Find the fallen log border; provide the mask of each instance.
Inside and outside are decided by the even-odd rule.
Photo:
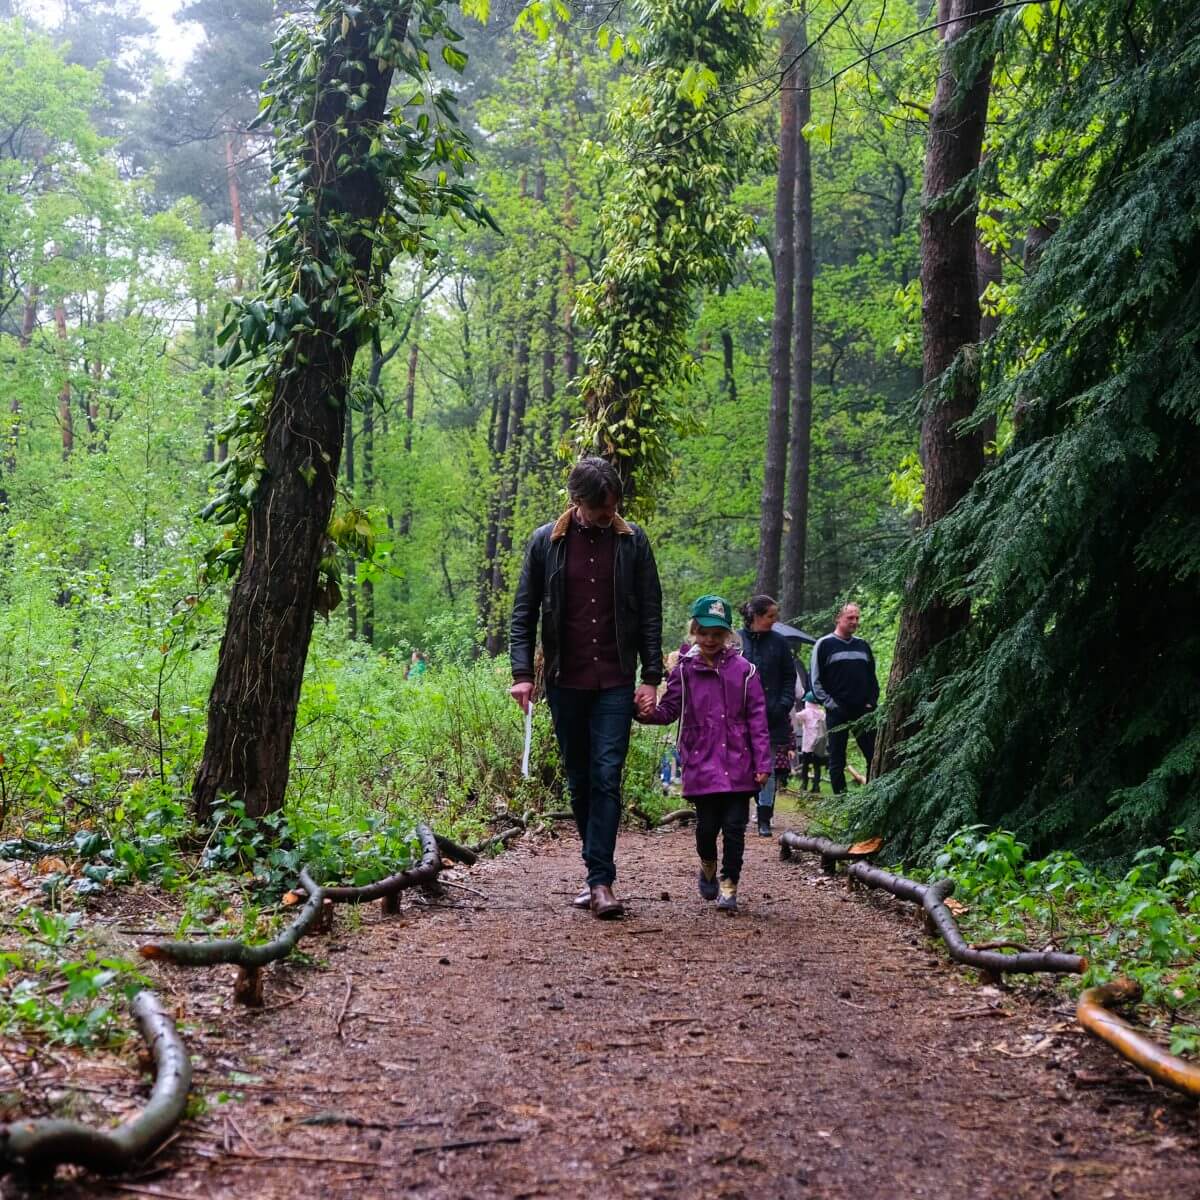
[[[1200,1066],[1172,1054],[1110,1010],[1112,1006],[1127,1003],[1136,1003],[1142,996],[1141,986],[1131,979],[1121,978],[1082,991],[1077,1003],[1076,1018],[1090,1034],[1109,1045],[1118,1054],[1156,1081],[1194,1099],[1200,1099]]]
[[[805,851],[820,855],[822,870],[828,875],[836,874],[836,863],[840,861],[858,861],[869,857],[878,850],[856,851],[853,847],[833,842],[823,837],[803,835],[788,831],[780,834],[780,856],[783,861],[791,860],[794,851]]]
[[[99,1130],[77,1121],[54,1118],[16,1121],[0,1127],[0,1173],[20,1168],[33,1173],[50,1172],[59,1164],[72,1163],[107,1175],[127,1169],[161,1146],[170,1136],[185,1114],[192,1074],[189,1056],[173,1021],[163,1009],[156,993],[145,989],[136,993],[129,1004],[140,1032],[154,1058],[156,1073],[152,1093],[142,1112],[113,1130]]]
[[[444,835],[436,834],[435,836],[439,851],[444,858],[468,867],[475,865],[478,861],[478,854],[471,848],[463,845]]]
[[[1038,972],[1083,974],[1087,969],[1087,959],[1080,956],[1058,951],[1024,951],[1009,955],[996,950],[982,950],[972,947],[963,937],[952,914],[943,902],[953,893],[955,885],[952,879],[943,879],[930,884],[923,884],[895,875],[865,862],[856,862],[847,868],[847,877],[870,887],[883,889],[900,898],[922,906],[927,914],[933,930],[941,935],[951,959],[980,970],[993,977],[1005,973],[1033,973]]]
[[[139,953],[146,958],[156,960],[165,959],[179,966],[204,966],[231,964],[239,968],[234,987],[235,999],[254,1008],[263,1004],[262,968],[290,954],[300,939],[323,913],[325,892],[313,882],[306,869],[300,871],[300,880],[308,898],[297,917],[278,935],[269,942],[252,945],[238,939],[217,939],[201,942],[170,941],[149,943],[139,947]]]
[[[431,883],[441,871],[442,864],[436,835],[427,825],[417,824],[416,831],[422,848],[422,858],[417,865],[362,887],[346,886],[326,886],[323,890],[325,897],[336,903],[361,903],[377,899],[394,900],[402,890],[411,887]],[[385,903],[384,912],[395,911],[395,906]],[[307,883],[304,890],[309,890]]]
[[[847,878],[872,888],[880,888],[899,898],[921,906],[925,912],[928,932],[940,935],[951,959],[982,971],[990,980],[996,980],[1004,973],[1031,973],[1040,972],[1082,974],[1087,970],[1087,958],[1058,951],[1023,951],[1013,954],[975,948],[967,943],[945,901],[954,891],[954,881],[947,878],[926,885],[891,873],[863,861],[853,861],[845,871]],[[866,856],[822,838],[811,838],[787,832],[780,836],[781,857],[788,859],[794,850],[806,850],[821,855],[823,866],[835,867],[836,861]]]
[[[668,812],[659,818],[653,828],[661,828],[677,822],[684,827],[696,820],[696,809],[690,806]]]

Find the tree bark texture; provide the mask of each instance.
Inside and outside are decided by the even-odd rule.
[[[61,436],[62,456],[64,460],[69,459],[74,449],[74,429],[69,372],[69,362],[66,345],[67,341],[66,316],[64,304],[61,300],[55,303],[54,314],[56,333],[61,349],[61,360],[62,378],[58,400],[58,411]]]
[[[977,287],[980,299],[980,341],[984,342],[991,338],[999,324],[999,314],[983,311],[983,296],[990,285],[1000,286],[1003,281],[1003,264],[1000,254],[986,245],[977,236],[976,243],[976,259]],[[984,449],[995,442],[997,430],[995,415],[987,418],[980,428],[980,438]]]
[[[943,31],[942,63],[930,116],[925,165],[921,231],[923,370],[926,398],[920,441],[920,455],[924,471],[923,529],[934,525],[960,501],[983,469],[983,439],[979,430],[964,434],[958,426],[973,413],[979,388],[976,369],[958,358],[962,349],[980,341],[980,316],[976,258],[976,196],[973,189],[959,190],[952,204],[945,199],[979,166],[989,98],[992,59],[980,61],[972,79],[959,79],[962,57],[955,54],[955,43],[979,25],[992,0],[940,0],[939,19],[948,22]],[[934,600],[920,606],[914,597],[921,580],[911,580],[898,635],[888,688],[891,696],[937,645],[967,625],[970,606]],[[892,700],[875,756],[874,774],[893,768],[901,741],[913,731],[907,726],[913,703],[899,698]]]
[[[562,274],[563,347],[562,362],[564,384],[569,388],[579,374],[579,361],[575,327],[573,322],[577,273],[577,259],[569,249],[564,256]],[[568,180],[564,188],[563,213],[563,228],[568,237],[577,226],[574,208],[575,186],[574,181]],[[560,417],[560,431],[564,436],[570,427],[571,415],[569,408],[564,405]]]
[[[785,621],[802,612],[805,603],[813,399],[813,305],[814,271],[812,175],[811,150],[803,131],[811,118],[811,66],[808,52],[797,63],[794,87],[796,160],[794,192],[794,306],[792,336],[792,408],[788,471],[790,520],[785,543],[783,611]],[[797,18],[792,54],[799,55],[808,50],[806,14],[802,9]]]
[[[795,28],[789,20],[781,29],[780,50],[783,73],[780,109],[779,159],[775,198],[774,271],[774,302],[771,347],[771,400],[768,418],[760,524],[760,534],[755,591],[777,595],[780,578],[785,483],[788,451],[795,274],[794,219],[796,168],[796,91],[797,69],[789,64],[795,55]]]
[[[347,392],[357,346],[335,338],[334,317],[322,312],[314,329],[296,340],[293,351],[307,356],[307,368],[281,377],[271,399],[262,453],[268,470],[249,515],[242,566],[234,586],[209,705],[207,745],[192,788],[196,817],[206,820],[220,795],[239,797],[252,817],[278,810],[285,798],[297,707],[317,601],[319,561],[324,555],[342,448]],[[367,167],[369,144],[384,113],[392,74],[371,53],[380,32],[361,18],[319,69],[321,84],[304,158],[327,213],[346,215],[359,229],[377,224],[389,199],[381,178]],[[357,231],[345,243],[363,288],[372,288],[373,242]],[[347,103],[349,95],[332,84],[345,75],[366,84],[366,101],[355,111]],[[314,310],[321,311],[315,287],[304,272],[301,285]],[[401,38],[407,30],[408,7],[398,13],[394,28]]]

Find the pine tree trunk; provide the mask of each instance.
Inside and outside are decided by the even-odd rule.
[[[795,275],[794,217],[797,147],[797,69],[788,65],[795,56],[795,29],[790,20],[783,25],[780,36],[781,61],[784,67],[780,106],[779,162],[775,196],[774,275],[774,302],[771,348],[771,398],[768,418],[755,590],[775,596],[779,589],[785,488],[788,448]]]
[[[573,320],[577,274],[577,263],[575,255],[569,249],[564,256],[562,276],[563,299],[562,303],[563,319],[563,348],[562,359],[564,383],[569,388],[579,374],[579,362],[575,328]],[[575,187],[573,181],[568,180],[564,189],[563,214],[563,228],[568,237],[575,227],[574,201]],[[565,435],[570,427],[571,413],[565,405],[561,413],[560,432]]]
[[[985,19],[980,14],[993,6],[990,0],[940,0],[939,19],[948,22],[943,31],[942,63],[929,122],[921,229],[923,372],[926,396],[920,444],[924,478],[923,529],[944,517],[962,498],[983,469],[983,445],[979,430],[964,435],[957,426],[974,412],[978,388],[977,370],[962,361],[955,363],[964,347],[977,343],[981,332],[976,265],[976,197],[973,190],[959,191],[953,205],[941,200],[979,166],[990,88],[992,60],[981,62],[973,79],[959,81],[954,43]],[[966,626],[970,607],[935,599],[918,607],[920,579],[913,579],[902,615],[889,682],[889,713],[876,751],[875,774],[892,768],[901,742],[909,735],[913,699],[900,693],[901,685],[937,645]],[[942,378],[953,365],[957,367],[951,379]]]
[[[358,611],[355,578],[356,561],[352,553],[344,553],[343,557],[345,562],[345,593],[348,636],[352,640],[358,640]],[[353,409],[347,407],[345,414],[344,447],[344,463],[343,476],[348,491],[353,498],[356,479],[354,417]]]
[[[981,342],[987,341],[995,333],[999,323],[999,314],[984,311],[982,301],[984,293],[990,285],[1000,286],[1003,281],[1003,264],[999,253],[989,248],[977,236],[976,243],[976,260],[977,286],[981,302],[979,338]],[[995,442],[997,430],[995,415],[988,417],[980,428],[980,438],[984,448]]]
[[[408,356],[405,392],[403,447],[406,465],[411,458],[413,442],[413,426],[415,411],[415,398],[417,371],[419,359],[419,327],[415,322]],[[411,482],[405,493],[405,498],[399,522],[399,535],[405,539],[410,535],[412,523]]]
[[[60,344],[62,377],[58,400],[58,411],[61,436],[62,457],[65,461],[70,458],[74,448],[74,426],[71,402],[71,389],[69,375],[69,363],[66,346],[67,336],[65,307],[62,301],[57,301],[54,308],[56,334]]]
[[[809,514],[813,388],[813,299],[814,277],[812,171],[810,147],[803,131],[811,118],[811,63],[807,52],[797,63],[794,95],[796,108],[795,122],[796,160],[794,196],[794,307],[791,354],[793,399],[788,471],[790,523],[786,537],[783,606],[784,620],[789,620],[805,609],[807,534]],[[797,56],[807,49],[806,13],[802,8],[796,18],[797,25],[793,51]]]
[[[20,435],[22,410],[19,392],[14,389],[9,406],[11,420],[5,452],[5,468],[10,475],[16,471],[17,463],[17,453]],[[30,345],[37,318],[39,291],[38,285],[34,282],[26,296],[17,346],[22,350],[27,350]]]
[[[336,339],[332,316],[320,316],[316,328],[299,339],[295,348],[307,358],[306,370],[283,375],[271,398],[262,453],[269,469],[249,514],[242,567],[233,589],[208,712],[208,737],[192,790],[196,817],[206,819],[220,795],[241,798],[249,815],[259,816],[279,809],[285,800],[298,701],[317,603],[318,566],[327,546],[326,529],[333,505],[342,446],[345,404],[357,345]],[[371,54],[380,31],[361,17],[319,68],[319,98],[308,133],[307,166],[323,194],[329,218],[375,225],[388,202],[383,181],[369,168],[368,144],[384,116],[392,72]],[[352,263],[347,273],[362,286],[372,286],[373,241],[356,232],[342,244]],[[347,94],[333,86],[353,60],[359,64],[366,99],[356,111],[349,107]],[[402,6],[393,19],[396,36],[405,36],[409,9]],[[301,288],[313,287],[304,274]]]
[[[530,360],[528,327],[524,326],[519,334],[516,348],[511,403],[499,478],[496,548],[492,561],[491,598],[491,614],[485,646],[487,653],[495,657],[504,649],[504,627],[499,605],[506,588],[505,569],[512,552],[512,519],[520,473],[520,459],[523,443],[524,421],[529,395],[529,364]]]

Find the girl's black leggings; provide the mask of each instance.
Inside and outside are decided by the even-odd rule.
[[[689,798],[697,809],[696,842],[699,857],[704,861],[715,861],[717,857],[717,837],[719,832],[724,840],[720,876],[735,883],[739,880],[744,857],[746,827],[749,819],[750,793],[720,793]]]

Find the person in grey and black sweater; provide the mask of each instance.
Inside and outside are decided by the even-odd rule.
[[[826,716],[830,779],[835,795],[846,790],[845,771],[850,724],[875,708],[880,695],[873,654],[868,643],[855,635],[861,616],[859,605],[848,603],[839,612],[833,632],[819,639],[814,646],[811,657],[811,690],[826,709]],[[855,739],[865,758],[869,770],[875,747],[875,730],[855,728]]]

